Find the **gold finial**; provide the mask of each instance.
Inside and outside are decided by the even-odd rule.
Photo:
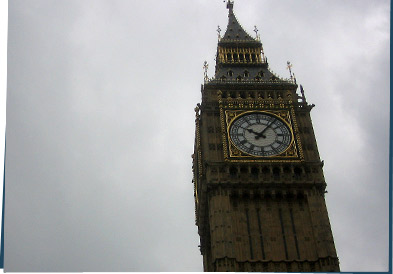
[[[254,31],[256,34],[256,40],[260,41],[260,37],[258,34],[259,29],[258,31],[256,24],[254,27]]]
[[[292,65],[288,60],[287,62],[287,69],[289,70],[290,74],[290,78],[296,85],[296,78],[294,73],[292,73],[291,67],[292,69]]]
[[[287,63],[287,70],[288,68],[290,75],[291,80],[293,76],[292,75],[292,70],[291,72],[292,65],[288,60]]]
[[[221,30],[221,29],[219,25],[218,26],[217,30],[218,36],[218,40],[222,39],[221,38],[221,34],[220,36]]]
[[[208,77],[207,73],[208,69],[209,66],[207,61],[204,61],[204,66],[203,64],[204,72],[204,80],[205,82],[208,81]]]

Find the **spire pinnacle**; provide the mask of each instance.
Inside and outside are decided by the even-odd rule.
[[[241,26],[236,18],[235,13],[234,15],[233,9],[234,1],[232,0],[224,0],[224,1],[227,5],[227,9],[229,10],[228,19],[229,17],[227,29],[224,35],[220,41],[226,42],[230,41],[234,41],[253,42],[251,43],[260,42],[250,36]]]
[[[217,30],[218,36],[219,41],[221,38],[221,29],[219,25],[218,26]]]
[[[221,83],[226,82],[235,83],[272,84],[270,83],[289,85],[294,88],[295,75],[292,73],[290,61],[287,64],[290,71],[291,80],[285,80],[280,78],[270,71],[260,38],[260,34],[258,28],[254,25],[255,38],[248,34],[238,21],[233,10],[234,0],[223,0],[226,6],[229,11],[228,16],[228,23],[225,33],[221,35],[221,27],[217,27],[218,43],[217,47],[215,73],[213,78],[208,78],[207,71],[208,65],[206,61],[204,64],[204,76],[205,84],[214,83]]]
[[[203,67],[204,71],[204,80],[205,82],[209,80],[208,75],[208,68],[209,66],[207,61],[204,61]]]
[[[229,9],[229,12],[232,13],[233,13],[233,9],[234,1],[232,0],[228,0],[226,1],[227,3],[227,9]]]

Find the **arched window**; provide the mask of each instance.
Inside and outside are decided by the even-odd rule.
[[[228,62],[232,62],[232,54],[231,53],[227,53],[227,60]]]
[[[250,62],[250,55],[251,54],[247,53],[246,52],[245,57],[246,62]]]
[[[236,176],[237,172],[237,168],[233,166],[229,169],[230,174],[232,177]]]
[[[257,177],[259,172],[258,168],[254,166],[254,167],[251,168],[251,174],[256,177]]]
[[[256,62],[256,55],[255,54],[251,54],[251,58],[252,62]]]
[[[279,178],[280,174],[280,169],[278,167],[274,167],[273,170],[273,175],[276,179]]]
[[[299,179],[301,175],[302,171],[303,170],[299,167],[295,167],[294,169],[294,173],[295,179]]]

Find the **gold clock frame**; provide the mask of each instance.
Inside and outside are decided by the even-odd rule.
[[[220,109],[220,116],[222,132],[222,137],[224,157],[224,161],[235,162],[299,162],[304,161],[304,157],[296,119],[293,107],[288,104],[286,108],[283,104],[277,105],[276,109],[250,108],[244,108],[245,104],[242,103],[243,108],[237,108],[233,101],[229,104],[224,104],[228,107],[224,107],[221,100]],[[285,122],[290,130],[292,137],[291,143],[285,151],[278,155],[270,156],[257,156],[248,154],[237,149],[230,139],[229,133],[229,129],[233,121],[243,115],[248,113],[262,113],[274,116]],[[271,103],[269,106],[272,107]]]
[[[275,157],[283,155],[287,155],[289,149],[289,155],[294,155],[293,145],[294,141],[294,137],[293,130],[291,124],[289,113],[282,113],[284,112],[276,113],[264,111],[255,111],[249,110],[251,111],[225,111],[226,117],[227,131],[227,136],[229,147],[229,151],[231,156],[237,156],[241,153],[248,155],[252,157]],[[249,114],[254,114],[256,113],[263,114],[274,117],[279,120],[283,122],[289,130],[291,135],[290,139],[290,143],[284,151],[278,154],[269,156],[257,156],[246,152],[239,149],[233,141],[230,135],[230,130],[234,122],[238,119]],[[241,114],[237,113],[241,112]]]

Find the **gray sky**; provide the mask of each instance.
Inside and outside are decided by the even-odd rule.
[[[198,247],[199,239],[194,221],[194,207],[191,165],[194,137],[194,107],[200,100],[200,86],[203,80],[203,60],[210,63],[209,75],[213,76],[218,24],[224,32],[228,18],[223,1],[199,0],[188,1],[84,0],[53,1],[49,0],[14,0],[9,2],[7,119],[5,271],[202,271],[202,260]],[[298,83],[303,85],[308,101],[316,105],[311,114],[328,186],[327,203],[334,237],[342,271],[386,271],[388,267],[388,169],[390,0],[275,1],[269,0],[237,0],[234,8],[237,18],[250,35],[257,24],[271,70],[287,79],[286,61],[291,61]]]

